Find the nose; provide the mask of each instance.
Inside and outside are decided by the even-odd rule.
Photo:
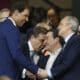
[[[30,21],[29,20],[28,16],[26,19],[26,22]]]

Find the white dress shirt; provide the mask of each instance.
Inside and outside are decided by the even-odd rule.
[[[50,77],[52,77],[51,70],[52,67],[55,61],[61,50],[61,48],[60,48],[54,53],[50,53],[49,51],[50,56],[47,62],[45,69],[47,70],[49,78]],[[44,80],[48,80],[47,77],[46,79],[42,79]]]
[[[33,63],[36,64],[37,64],[39,59],[39,55],[37,53],[33,53],[34,50],[32,46],[30,41],[28,41],[28,43],[30,51],[30,58],[33,54],[34,55],[33,58]]]

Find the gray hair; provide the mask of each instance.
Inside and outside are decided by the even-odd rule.
[[[68,24],[69,22],[72,26],[71,25],[72,31],[76,32],[78,30],[79,24],[79,20],[74,16],[67,16],[65,18],[68,20]]]

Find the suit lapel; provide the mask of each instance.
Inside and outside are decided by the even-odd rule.
[[[64,49],[61,50],[55,61],[53,65],[54,66],[58,64],[61,64],[62,63],[64,59],[67,54],[66,53],[68,49],[69,49],[73,42],[76,36],[75,33],[68,41],[65,45]]]

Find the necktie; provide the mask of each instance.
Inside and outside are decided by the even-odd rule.
[[[30,51],[31,62],[32,61],[33,62],[35,52],[34,51]]]
[[[34,51],[33,50],[31,57],[31,61],[35,64],[37,64],[39,59],[39,55]]]

